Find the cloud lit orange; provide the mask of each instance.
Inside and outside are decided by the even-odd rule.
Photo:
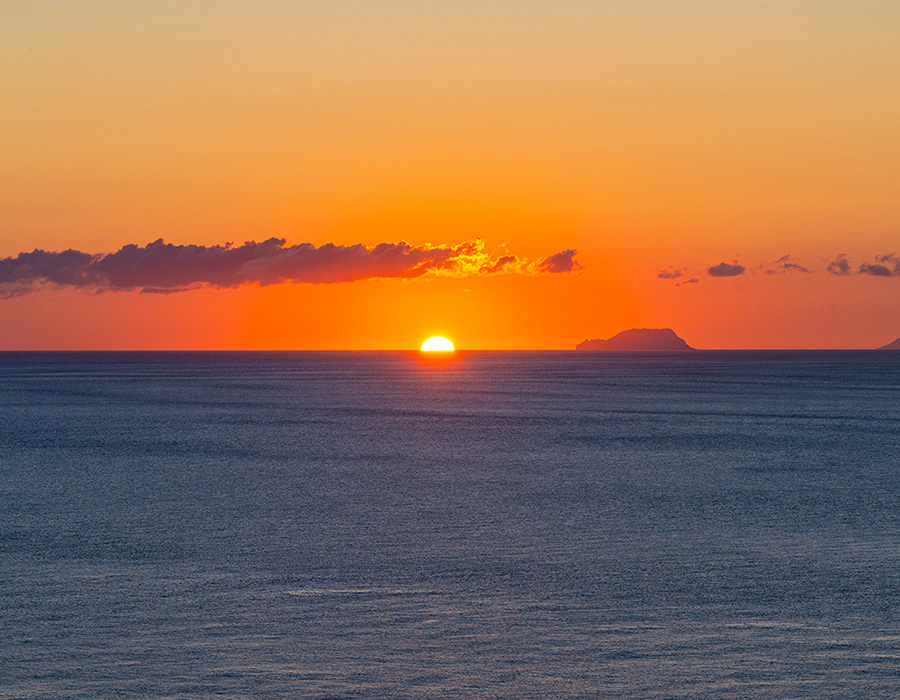
[[[415,279],[427,274],[465,276],[513,272],[523,274],[550,274],[576,271],[581,268],[574,258],[576,251],[569,249],[533,264],[510,254],[492,258],[478,239],[454,246],[438,245],[413,246],[407,243],[382,243],[370,248],[360,244],[349,246],[327,244],[317,247],[309,243],[288,246],[284,239],[272,238],[259,243],[248,242],[236,247],[231,244],[213,246],[175,245],[158,240],[145,246],[130,244],[111,254],[93,255],[70,249],[60,252],[35,251],[0,260],[0,292],[9,296],[24,294],[44,284],[106,291],[139,289],[145,293],[173,293],[204,287],[227,288],[250,284],[270,285],[285,283],[337,283],[379,278]]]

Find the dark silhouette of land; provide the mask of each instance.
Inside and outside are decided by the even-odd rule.
[[[605,351],[688,351],[693,349],[670,329],[631,329],[619,333],[611,338],[586,340],[576,345],[576,350]]]
[[[900,337],[898,339],[884,346],[877,348],[879,350],[900,350]]]

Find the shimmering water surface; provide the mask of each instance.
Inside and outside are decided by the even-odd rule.
[[[0,353],[0,698],[829,698],[897,698],[900,673],[900,353],[693,353],[680,356],[571,353],[468,353],[449,363],[426,363],[407,353]]]

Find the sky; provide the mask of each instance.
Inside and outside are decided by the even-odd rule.
[[[405,349],[437,333],[468,349],[565,349],[633,327],[671,328],[696,348],[868,348],[900,337],[900,4],[886,0],[784,0],[778,3],[722,0],[537,0],[214,1],[3,0],[0,11],[0,349]]]

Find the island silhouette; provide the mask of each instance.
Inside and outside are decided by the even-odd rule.
[[[608,339],[595,339],[585,340],[576,345],[576,350],[603,351],[688,351],[693,349],[671,329],[630,329],[621,332]]]
[[[900,350],[900,338],[886,345],[876,348],[879,350]]]

